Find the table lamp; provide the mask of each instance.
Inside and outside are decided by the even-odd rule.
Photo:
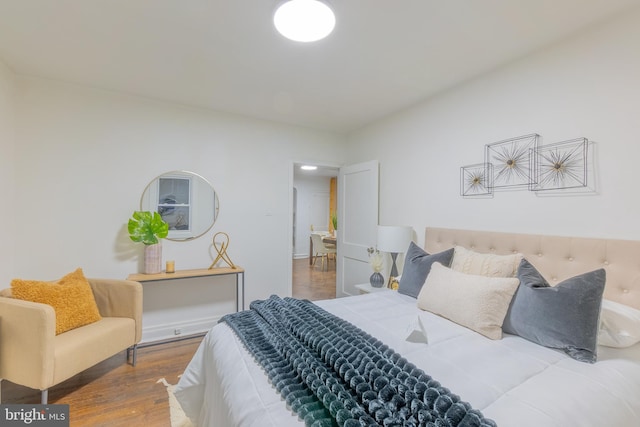
[[[392,279],[398,276],[398,272],[396,264],[396,260],[399,253],[403,253],[407,250],[412,239],[412,228],[409,226],[385,226],[379,225],[377,231],[377,249],[381,251],[390,253],[392,260],[392,265],[390,273],[389,282],[390,284]]]

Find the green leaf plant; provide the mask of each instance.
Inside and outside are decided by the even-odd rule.
[[[134,211],[132,218],[129,219],[128,224],[128,230],[130,239],[135,242],[140,242],[146,245],[150,245],[157,244],[160,239],[167,237],[168,233],[168,225],[162,218],[158,212],[142,211]]]

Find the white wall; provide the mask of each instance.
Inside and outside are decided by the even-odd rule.
[[[15,188],[14,169],[15,126],[14,103],[14,95],[15,83],[12,71],[0,60],[0,185],[2,201],[2,208],[0,208],[0,224],[4,224],[0,248],[0,283],[8,284],[14,272],[14,247],[16,235],[18,231],[17,222],[17,210],[14,203]]]
[[[640,239],[640,206],[635,176],[640,157],[640,84],[640,10],[460,86],[411,109],[399,113],[351,135],[345,152],[341,136],[134,97],[15,76],[0,63],[0,177],[14,209],[0,211],[0,222],[7,226],[0,244],[0,281],[12,278],[55,279],[79,266],[90,276],[121,278],[139,270],[138,260],[143,248],[129,241],[124,227],[147,183],[158,174],[175,169],[193,170],[214,184],[220,198],[220,216],[210,235],[189,243],[164,242],[165,259],[176,259],[177,269],[207,267],[212,260],[210,237],[217,231],[226,231],[231,237],[229,253],[234,262],[246,268],[247,300],[289,294],[291,274],[290,202],[292,159],[312,159],[329,164],[355,163],[376,158],[380,160],[380,223],[413,225],[421,243],[424,226],[433,226]],[[541,134],[547,143],[584,136],[598,143],[599,194],[580,197],[538,197],[526,191],[499,193],[492,199],[464,199],[459,196],[459,167],[483,161],[484,144],[534,132]],[[177,304],[179,309],[169,316],[171,322],[199,315],[218,315],[229,310],[230,285],[224,282],[222,286],[180,283],[158,291],[145,286],[146,300],[159,300],[158,319]],[[180,295],[216,301],[216,305],[182,309]]]
[[[640,239],[640,193],[636,177],[640,160],[640,9],[632,13],[549,48],[446,92],[435,98],[388,118],[351,135],[347,161],[351,163],[375,157],[380,159],[380,223],[385,224],[404,224],[413,226],[419,242],[423,242],[424,228],[430,226],[633,239]],[[580,137],[596,142],[599,180],[599,194],[589,196],[539,197],[527,191],[497,193],[492,199],[463,199],[459,194],[459,167],[483,162],[484,144],[533,133],[541,134],[544,144]]]
[[[18,139],[15,156],[16,206],[19,214],[14,223],[19,235],[11,249],[15,252],[15,266],[11,272],[12,277],[54,279],[80,266],[89,277],[126,278],[128,274],[138,272],[143,246],[130,241],[125,226],[133,211],[139,208],[140,197],[146,185],[160,173],[178,169],[196,172],[214,185],[220,200],[219,218],[214,227],[206,236],[190,242],[163,241],[164,259],[175,259],[177,269],[207,268],[215,255],[210,243],[214,232],[223,231],[230,235],[229,254],[233,262],[246,268],[246,302],[274,294],[289,295],[291,280],[291,241],[290,196],[292,159],[311,158],[330,163],[342,163],[343,138],[333,134],[174,105],[152,100],[25,77],[18,77],[19,93],[17,97]],[[223,281],[221,286],[171,282],[173,286],[165,287],[145,285],[145,302],[158,299],[157,319],[167,318],[166,310],[187,294],[209,291],[212,295],[200,295],[203,306],[171,312],[169,321],[223,314],[233,309],[231,281]],[[219,302],[213,307],[203,304],[211,300]]]

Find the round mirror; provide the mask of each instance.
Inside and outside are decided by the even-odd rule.
[[[167,239],[177,241],[182,241],[194,239],[203,235],[211,229],[218,215],[219,207],[217,195],[211,184],[204,178],[194,173],[185,171],[171,171],[157,177],[148,184],[143,193],[140,207],[142,211],[157,211],[169,225],[169,232]]]

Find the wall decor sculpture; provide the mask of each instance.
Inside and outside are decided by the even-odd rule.
[[[478,196],[491,197],[493,194],[492,180],[493,170],[493,166],[488,163],[480,163],[461,167],[460,188],[461,195],[465,197]]]
[[[538,148],[539,134],[530,134],[485,145],[485,163],[490,163],[494,166],[493,189],[514,189],[526,187],[530,189],[532,184],[532,173],[535,168],[535,158],[532,153]]]
[[[535,150],[535,155],[537,162],[535,169],[533,190],[537,191],[556,190],[587,187],[588,140],[585,138],[579,138],[542,146]]]
[[[213,236],[212,243],[212,247],[216,250],[217,254],[216,258],[214,260],[209,267],[210,270],[215,268],[215,266],[219,261],[223,261],[227,263],[232,270],[237,268],[230,258],[227,252],[228,246],[229,248],[230,239],[227,233],[222,232],[218,232]],[[220,236],[219,241],[217,241],[218,236]]]
[[[589,150],[590,141],[586,138],[578,138],[539,146],[540,135],[533,134],[512,138],[485,145],[485,162],[461,167],[460,174],[460,196],[473,198],[492,197],[495,191],[526,189],[540,195],[544,192],[564,194],[575,192],[582,193],[596,193],[595,187],[588,187],[588,180],[594,181],[593,172],[589,176],[589,163],[593,169],[593,155]]]

